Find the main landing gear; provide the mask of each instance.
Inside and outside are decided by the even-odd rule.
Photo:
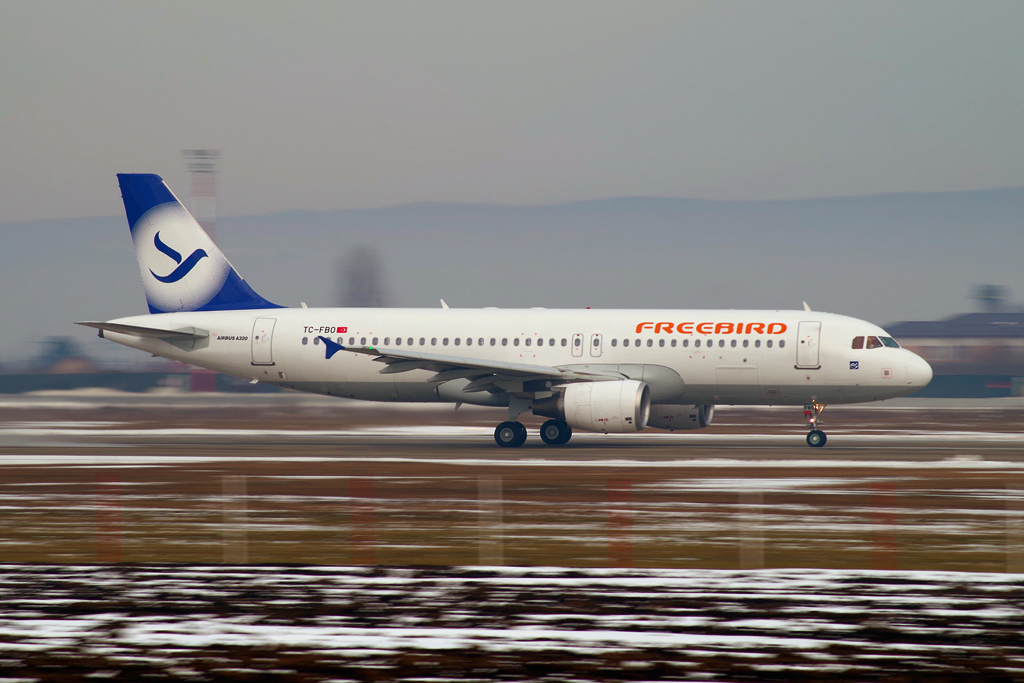
[[[820,419],[819,416],[826,406],[823,404],[813,403],[805,405],[804,410],[805,418],[807,419],[810,430],[806,438],[807,444],[811,447],[823,447],[827,441],[827,437],[824,431],[818,429]]]
[[[499,424],[495,430],[494,437],[497,444],[502,447],[511,448],[515,448],[521,446],[526,441],[527,435],[527,430],[522,424],[516,421],[507,421]]]
[[[527,429],[517,421],[506,421],[498,425],[494,434],[495,441],[500,447],[513,448],[521,446],[527,439]],[[571,427],[565,421],[552,419],[545,422],[540,429],[540,435],[543,442],[548,445],[563,445],[569,441],[572,435]]]
[[[555,419],[550,419],[543,424],[540,431],[541,438],[544,443],[550,445],[563,445],[569,441],[572,435],[572,430],[569,424],[564,421]]]

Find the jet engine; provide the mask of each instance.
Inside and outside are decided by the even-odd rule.
[[[648,425],[655,428],[673,430],[685,430],[705,428],[712,423],[715,405],[655,405],[651,407]]]
[[[565,390],[552,397],[533,402],[533,414],[563,420],[574,428],[590,431],[610,433],[639,432],[646,427],[651,407],[650,400],[650,389],[646,383],[634,380],[575,383],[566,386]]]

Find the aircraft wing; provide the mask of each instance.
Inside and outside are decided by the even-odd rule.
[[[387,349],[376,347],[348,347],[340,345],[328,338],[322,336],[318,338],[325,344],[326,359],[330,359],[339,351],[375,356],[374,360],[387,365],[379,371],[383,374],[392,374],[421,369],[436,372],[426,381],[439,383],[461,378],[473,380],[463,391],[483,391],[498,382],[509,380],[527,381],[534,380],[550,380],[558,384],[576,382],[622,379],[622,375],[613,371],[603,372],[596,368],[581,369],[565,368],[536,364],[507,362],[407,350]]]

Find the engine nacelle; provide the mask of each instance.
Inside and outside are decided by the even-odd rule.
[[[712,423],[715,405],[655,405],[651,407],[648,425],[655,428],[673,430],[685,430],[705,428]]]
[[[568,385],[564,391],[550,398],[533,403],[533,414],[563,420],[574,428],[590,431],[609,433],[624,433],[641,431],[647,426],[650,409],[650,388],[643,382],[634,380],[575,383]]]

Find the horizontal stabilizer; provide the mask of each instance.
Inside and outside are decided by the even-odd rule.
[[[75,323],[77,324],[98,329],[102,332],[106,331],[139,337],[164,339],[170,341],[196,340],[209,337],[210,332],[192,327],[171,330],[132,325],[104,322],[83,321]]]

